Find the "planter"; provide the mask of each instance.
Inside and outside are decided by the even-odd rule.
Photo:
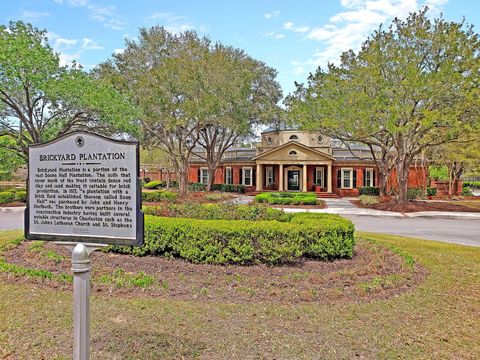
[[[321,191],[321,186],[317,185],[314,186],[314,190],[316,193],[320,193]]]

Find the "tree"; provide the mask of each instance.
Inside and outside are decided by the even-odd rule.
[[[109,134],[117,132],[135,133],[135,112],[126,99],[114,90],[112,86],[84,72],[78,65],[60,66],[58,57],[48,43],[46,32],[37,29],[28,24],[19,21],[10,23],[8,27],[0,25],[0,137],[8,137],[15,142],[7,141],[7,147],[26,159],[28,154],[28,145],[44,142],[75,129],[86,129]]]
[[[18,155],[15,151],[9,149],[10,147],[14,148],[16,144],[14,140],[10,138],[6,137],[0,137],[0,180],[9,180],[14,172],[25,163],[24,159]]]
[[[457,141],[464,128],[478,127],[479,109],[480,44],[478,35],[473,32],[473,28],[462,23],[448,22],[441,18],[429,21],[426,8],[418,13],[413,13],[404,21],[395,19],[387,31],[382,27],[366,40],[357,54],[352,51],[343,53],[340,66],[329,65],[327,71],[319,70],[309,80],[308,88],[301,85],[289,100],[293,109],[298,109],[297,114],[306,114],[306,123],[333,131],[343,132],[348,139],[379,147],[393,161],[398,185],[398,202],[407,201],[408,172],[411,164],[429,148]]]
[[[215,94],[218,103],[215,111],[204,120],[204,125],[200,130],[198,144],[205,150],[196,154],[207,162],[208,178],[207,190],[211,189],[214,182],[216,170],[219,166],[225,151],[239,141],[253,135],[254,128],[261,124],[269,123],[280,116],[281,111],[277,104],[282,95],[279,85],[275,80],[277,72],[263,63],[249,57],[241,50],[216,44],[208,55],[210,91]]]
[[[204,147],[209,170],[213,174],[224,151],[233,144],[237,138],[249,132],[252,123],[260,119],[260,101],[264,102],[265,112],[269,112],[264,99],[267,88],[264,84],[274,71],[249,58],[241,51],[213,43],[206,37],[201,38],[194,32],[187,32],[176,35],[168,32],[162,27],[157,26],[149,29],[140,29],[140,34],[137,41],[127,40],[125,51],[121,54],[114,55],[110,61],[101,65],[99,69],[101,76],[110,80],[116,87],[129,96],[143,113],[142,120],[144,138],[147,144],[160,147],[170,154],[177,176],[180,194],[185,196],[187,189],[188,170],[193,152],[198,150],[198,146]],[[250,103],[255,100],[255,106]]]

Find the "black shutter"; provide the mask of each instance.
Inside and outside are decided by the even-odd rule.
[[[324,188],[328,188],[328,170],[327,172],[325,168],[324,167],[323,176],[323,186]]]
[[[356,169],[353,169],[353,188],[356,188],[357,186],[357,173]]]
[[[363,186],[367,186],[367,182],[366,177],[367,170],[365,169],[363,169]]]
[[[256,186],[256,169],[252,169],[251,174],[251,184],[254,186]]]
[[[197,175],[198,180],[197,181],[199,184],[201,181],[201,170],[202,169],[198,168]]]
[[[275,169],[272,165],[272,183],[275,183]]]
[[[341,188],[342,187],[341,180],[341,169],[338,169],[337,172],[337,188]]]
[[[377,171],[373,170],[373,174],[372,177],[373,175],[372,184],[374,186],[376,186],[376,172]]]
[[[317,183],[317,173],[316,168],[313,168],[313,184],[316,185]]]

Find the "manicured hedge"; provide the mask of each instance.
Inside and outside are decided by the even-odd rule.
[[[3,191],[5,192],[0,192],[0,204],[4,204],[11,203],[15,201],[15,193],[10,191]]]
[[[480,189],[480,181],[464,181],[463,183],[463,187],[466,187]]]
[[[267,192],[256,195],[255,200],[260,203],[276,204],[281,205],[313,205],[318,204],[316,194],[306,193],[301,193],[271,192]]]
[[[170,203],[157,206],[147,206],[142,209],[145,214],[160,216],[189,218],[209,220],[274,220],[286,222],[291,220],[292,215],[281,210],[275,209],[262,205],[257,206],[229,204],[201,204],[197,203],[185,204],[175,204]]]
[[[140,255],[160,255],[167,254],[185,259],[195,263],[205,263],[220,264],[231,263],[244,264],[259,263],[276,264],[294,261],[304,256],[320,259],[326,259],[352,256],[355,242],[354,237],[354,226],[350,221],[339,216],[328,214],[295,214],[287,221],[208,220],[160,217],[147,215],[145,227],[145,244],[141,247],[111,247],[111,251]]]
[[[433,187],[427,187],[427,195],[430,196],[436,196],[437,194],[437,188]]]
[[[241,193],[245,193],[245,187],[244,185],[224,184],[214,184],[212,187],[212,191],[232,192]]]
[[[413,200],[417,199],[422,198],[424,197],[425,193],[423,188],[408,188],[407,191],[407,199],[409,200]]]
[[[150,181],[146,183],[142,186],[146,189],[158,189],[164,186],[163,182],[161,181]]]
[[[363,187],[358,187],[359,195],[360,195],[379,196],[380,192],[378,187],[365,186]]]
[[[151,191],[147,192],[146,191],[142,192],[142,201],[147,202],[156,202],[167,201],[171,202],[176,201],[177,197],[177,194],[172,192],[166,191]]]

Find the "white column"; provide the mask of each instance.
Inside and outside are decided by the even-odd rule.
[[[328,172],[327,191],[328,193],[332,193],[332,167],[331,163],[329,164],[328,165]]]
[[[283,164],[280,164],[279,167],[279,191],[284,191],[284,186],[283,184],[284,180],[284,175]]]
[[[303,166],[303,171],[302,173],[303,177],[302,192],[306,192],[307,190],[307,166],[305,163]]]
[[[257,164],[256,169],[256,191],[261,191],[262,189],[262,166],[259,164]]]

